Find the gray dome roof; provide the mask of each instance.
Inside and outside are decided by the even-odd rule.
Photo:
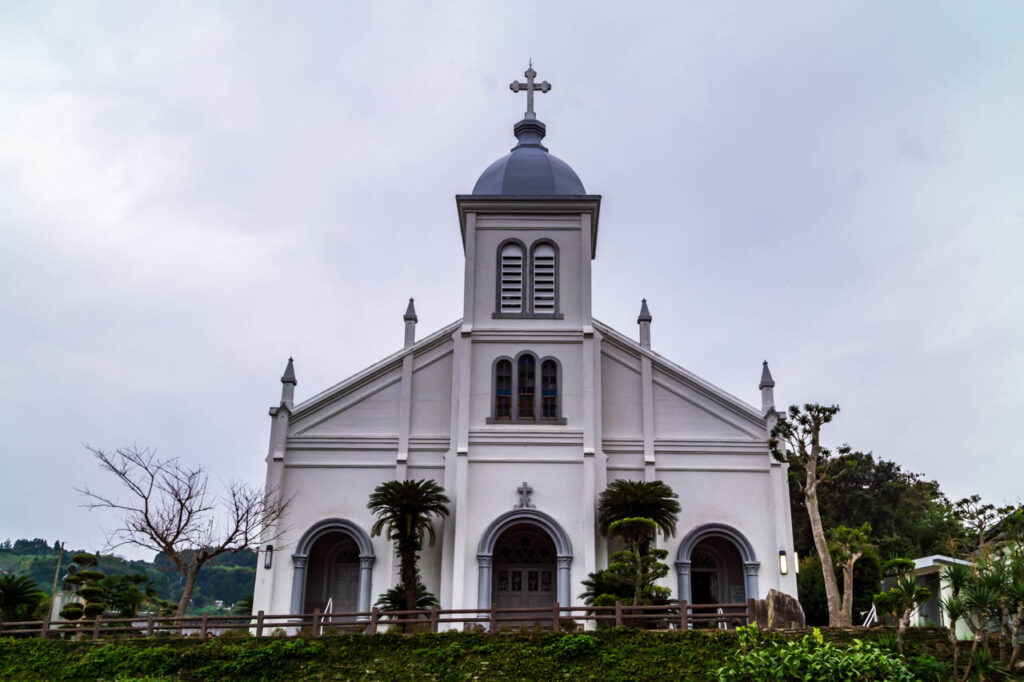
[[[472,195],[585,195],[586,191],[578,176],[568,164],[551,154],[541,143],[546,131],[545,124],[535,119],[524,119],[515,125],[514,131],[519,142],[510,153],[491,164],[480,176],[473,189]]]

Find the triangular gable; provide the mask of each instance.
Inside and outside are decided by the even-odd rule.
[[[702,430],[715,435],[710,437],[739,438],[763,438],[765,427],[764,418],[756,408],[702,379],[691,372],[648,349],[642,348],[633,340],[603,323],[593,319],[594,328],[603,335],[605,341],[620,351],[638,358],[645,356],[651,358],[655,385],[655,419],[656,437],[700,437]],[[697,429],[696,434],[688,429],[688,425]]]
[[[409,354],[420,355],[448,341],[461,324],[459,320],[424,338],[413,345],[396,353],[296,406],[292,414],[290,435],[342,435],[361,434],[372,435],[395,434],[398,429],[398,411],[402,361]]]

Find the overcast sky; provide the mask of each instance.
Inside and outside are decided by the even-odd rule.
[[[530,59],[553,90],[536,98],[550,150],[573,166],[589,192],[604,195],[593,287],[595,317],[633,336],[641,296],[650,302],[655,350],[755,406],[761,359],[771,361],[778,403],[839,402],[843,411],[825,435],[937,479],[952,498],[978,493],[999,504],[1024,494],[1024,265],[1024,4],[1019,2],[679,3],[424,2],[420,3],[6,2],[0,11],[0,539],[38,536],[97,551],[115,518],[81,509],[75,485],[113,489],[82,444],[111,448],[136,442],[208,467],[214,480],[263,481],[270,418],[287,356],[295,356],[301,401],[401,347],[406,300],[415,295],[421,336],[460,317],[463,265],[454,194],[470,192],[480,171],[510,148],[526,99],[508,90]]]

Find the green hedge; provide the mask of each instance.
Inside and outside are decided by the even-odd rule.
[[[723,631],[649,632],[630,630],[605,630],[578,634],[530,633],[504,634],[496,637],[480,633],[458,633],[407,635],[330,635],[317,639],[224,637],[219,639],[164,638],[136,639],[101,644],[52,640],[0,638],[0,680],[279,680],[283,679],[494,680],[666,680],[670,679],[709,680],[737,648],[736,633]]]

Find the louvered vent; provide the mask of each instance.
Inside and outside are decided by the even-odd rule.
[[[524,258],[522,249],[519,245],[510,243],[503,247],[501,253],[501,273],[500,308],[502,313],[523,313]]]
[[[555,273],[555,252],[553,246],[549,244],[541,244],[534,250],[533,273],[533,312],[538,313],[555,313],[556,280]]]

